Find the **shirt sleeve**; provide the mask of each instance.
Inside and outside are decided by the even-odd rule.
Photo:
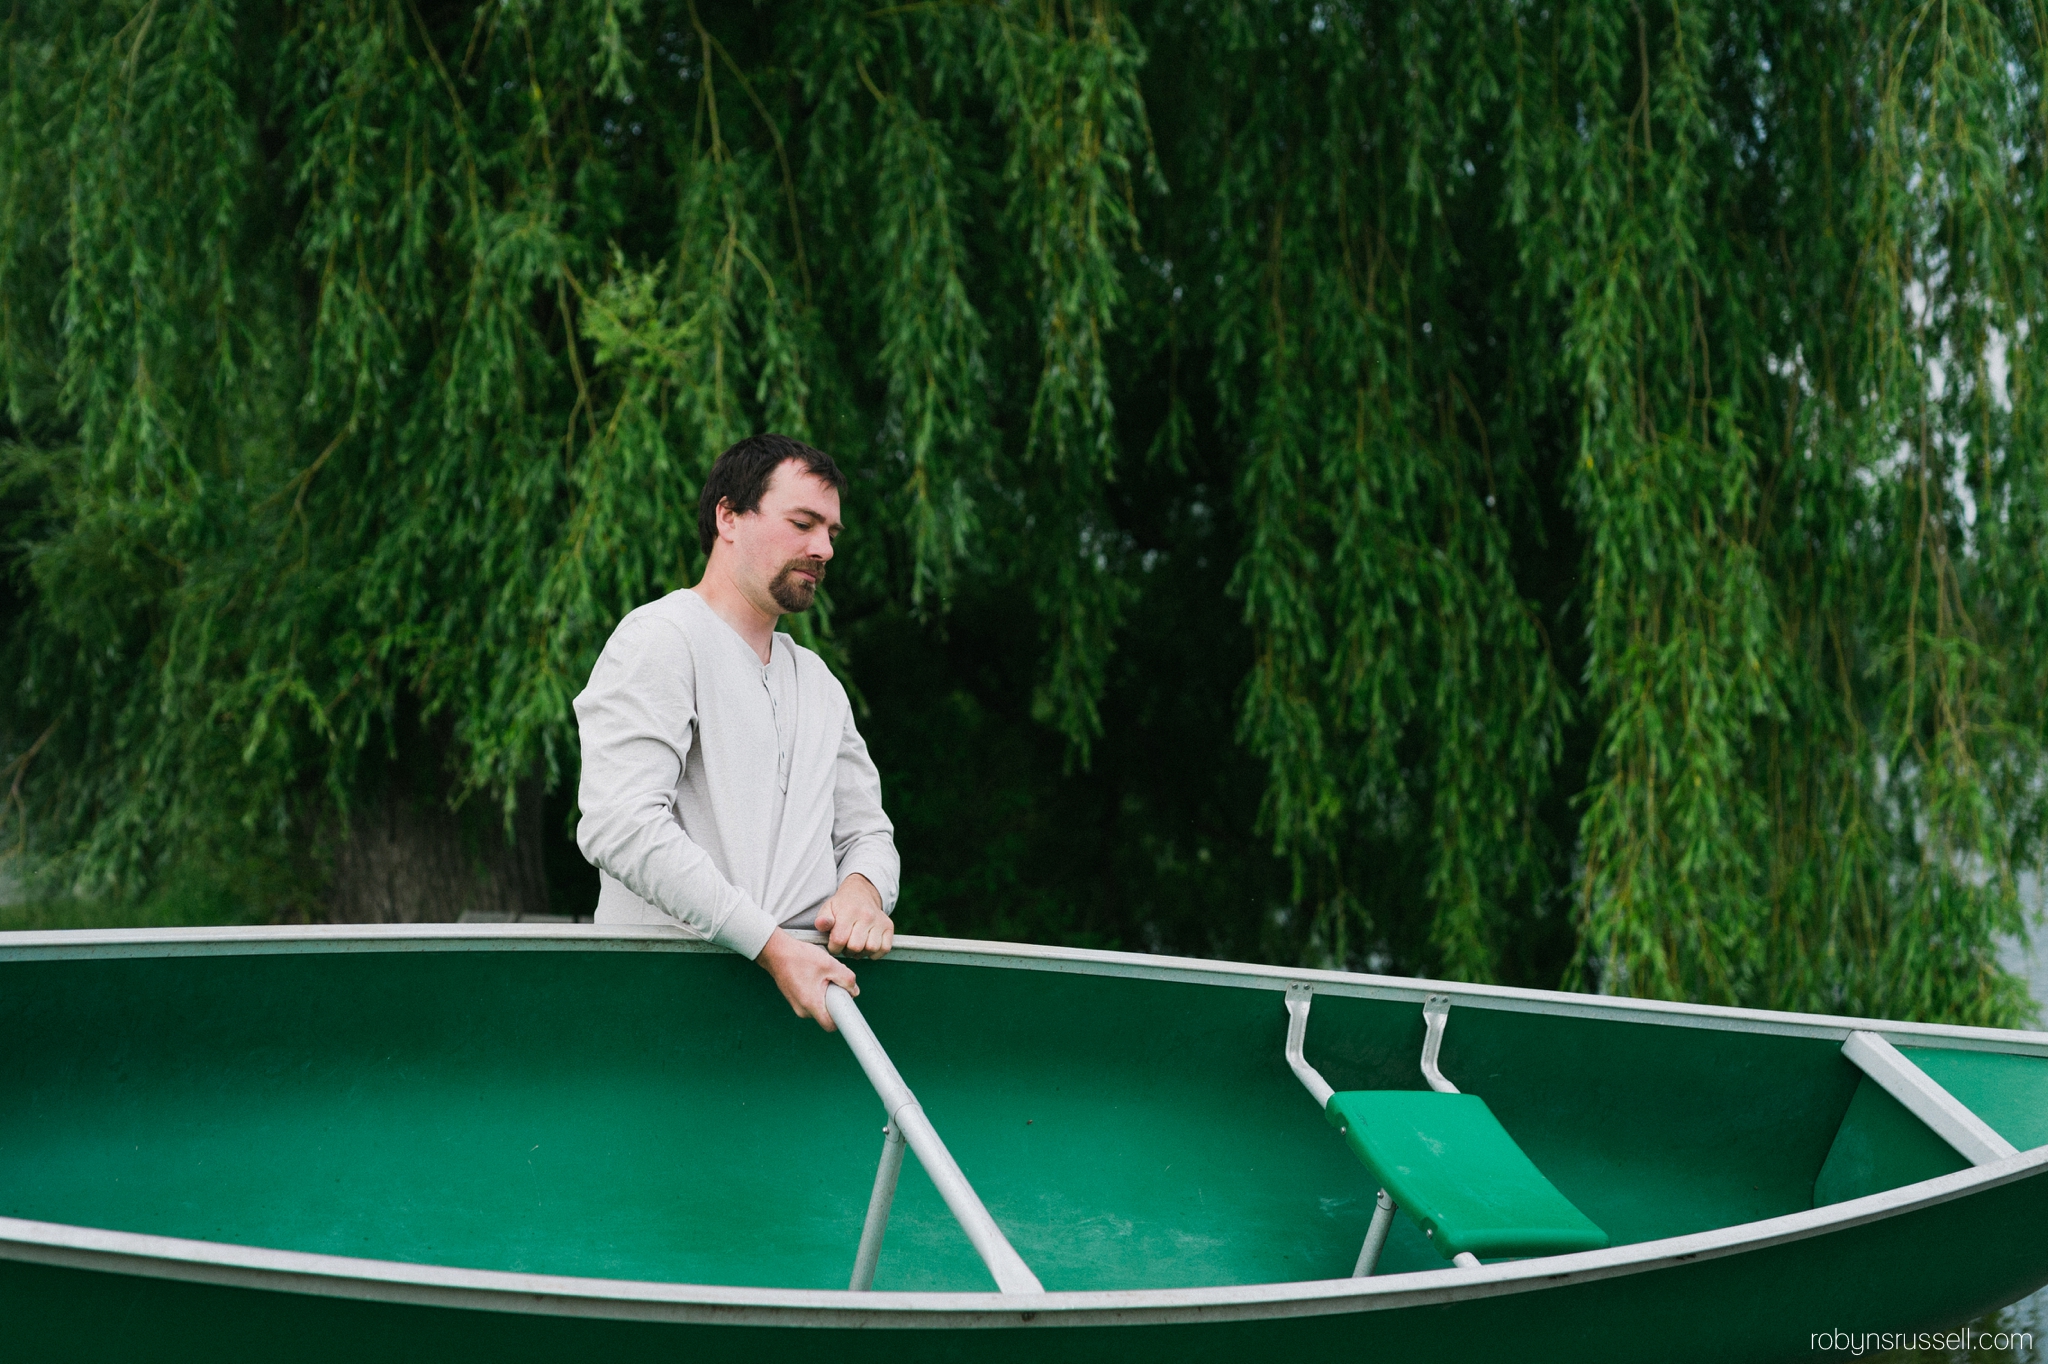
[[[846,708],[836,766],[833,841],[838,880],[855,873],[863,875],[878,890],[884,912],[892,914],[898,899],[900,880],[900,860],[893,841],[893,825],[882,809],[880,776],[854,723],[850,705]]]
[[[696,728],[694,662],[686,635],[667,622],[629,619],[612,635],[575,704],[581,744],[577,844],[587,859],[645,900],[703,936],[752,960],[775,932],[776,924],[752,898],[725,879],[704,849],[687,835],[675,814],[675,797]]]

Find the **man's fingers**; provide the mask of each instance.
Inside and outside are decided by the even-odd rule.
[[[814,921],[814,930],[824,933],[830,933],[835,925],[835,917],[829,900]]]
[[[825,967],[821,970],[816,989],[814,1018],[826,1032],[836,1032],[837,1028],[829,1011],[827,990],[830,985],[837,984],[843,988],[851,995],[857,996],[859,992],[854,973],[835,960],[828,959]]]
[[[886,915],[877,913],[865,916],[851,944],[852,948],[860,954],[869,958],[878,958],[889,953],[893,944],[893,926]]]

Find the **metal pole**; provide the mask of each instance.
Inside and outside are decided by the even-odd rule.
[[[1326,1108],[1334,1090],[1314,1067],[1306,1061],[1303,1049],[1313,990],[1305,982],[1288,985],[1285,996],[1285,1007],[1290,1019],[1285,1044],[1285,1058],[1297,1077],[1309,1092],[1319,1108]]]
[[[903,1160],[906,1142],[893,1124],[885,1125],[883,1146],[850,1285],[851,1291],[866,1291],[871,1288]]]
[[[1438,1061],[1450,1003],[1449,997],[1444,995],[1431,995],[1426,998],[1423,1011],[1426,1031],[1420,1069],[1433,1091],[1454,1095],[1460,1092],[1441,1072]]]
[[[1352,1277],[1368,1277],[1372,1275],[1382,1249],[1389,1234],[1396,1205],[1385,1190],[1381,1189],[1377,1193],[1375,1210],[1353,1272]]]
[[[849,994],[836,984],[826,985],[827,1010],[885,1106],[891,1125],[902,1134],[1004,1293],[1043,1293],[1043,1286],[1006,1239],[937,1134]]]

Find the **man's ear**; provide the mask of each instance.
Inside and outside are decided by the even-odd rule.
[[[721,538],[727,538],[736,522],[737,516],[729,498],[721,498],[714,510],[714,521]]]

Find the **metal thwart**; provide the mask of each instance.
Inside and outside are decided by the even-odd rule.
[[[888,1116],[885,1141],[850,1287],[858,1292],[871,1286],[906,1144],[913,1151],[1003,1293],[1043,1293],[1043,1286],[1010,1244],[950,1154],[849,994],[837,985],[826,986],[826,1004],[831,1017],[883,1103]]]
[[[1867,1031],[1852,1031],[1842,1046],[1841,1053],[1972,1164],[1982,1166],[2017,1155],[2016,1147],[1881,1035]]]

